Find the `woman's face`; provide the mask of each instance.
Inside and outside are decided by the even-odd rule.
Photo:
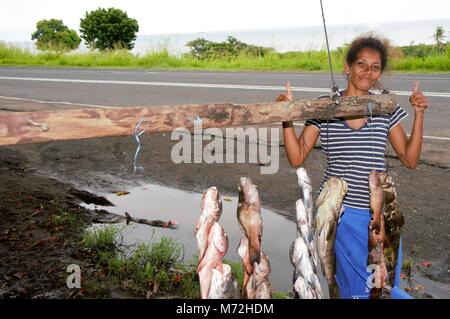
[[[373,49],[369,48],[364,48],[358,52],[356,60],[350,67],[347,63],[345,66],[345,73],[348,75],[350,84],[357,90],[367,92],[370,88],[374,87],[381,76],[382,72],[381,65],[381,57],[379,52]]]

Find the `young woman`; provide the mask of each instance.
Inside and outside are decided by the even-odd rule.
[[[343,202],[344,210],[338,225],[335,244],[336,262],[336,278],[341,298],[368,298],[370,290],[366,283],[370,275],[367,271],[368,243],[368,226],[370,222],[370,212],[368,178],[371,170],[385,171],[385,153],[388,138],[403,165],[411,169],[416,169],[422,147],[424,113],[428,106],[427,98],[419,90],[419,84],[416,80],[413,86],[412,94],[409,100],[414,109],[415,116],[411,135],[408,139],[400,121],[408,115],[400,105],[393,113],[369,117],[333,119],[328,121],[308,120],[300,136],[296,138],[292,122],[283,122],[283,129],[285,149],[290,165],[297,168],[305,161],[320,135],[322,148],[327,157],[327,167],[322,183],[330,176],[342,177],[348,183],[348,190]],[[386,46],[377,38],[371,36],[358,38],[352,42],[345,60],[345,74],[348,80],[347,88],[340,92],[340,96],[361,96],[371,94],[369,90],[376,86],[387,64],[388,56]],[[400,243],[394,290],[393,297],[407,298],[410,297],[399,288],[402,260]],[[288,99],[292,97],[288,87]]]

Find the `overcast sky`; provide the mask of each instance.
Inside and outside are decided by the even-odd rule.
[[[138,35],[234,30],[309,26],[321,24],[320,0],[180,0],[158,0],[154,1],[120,0],[5,0],[1,2],[0,19],[0,41],[29,41],[38,20],[51,18],[62,19],[66,25],[79,32],[79,20],[89,11],[102,7],[106,8],[115,7],[127,12],[129,16],[138,20],[140,29]],[[337,0],[323,0],[327,24],[377,23],[391,21],[403,21],[450,18],[450,0],[444,0]]]

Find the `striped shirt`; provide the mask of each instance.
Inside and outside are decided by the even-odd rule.
[[[344,200],[343,204],[350,207],[362,209],[366,209],[370,208],[370,200],[368,178],[371,170],[385,171],[385,153],[389,131],[403,119],[407,116],[406,111],[398,104],[395,111],[389,114],[375,115],[368,118],[366,124],[358,129],[353,129],[349,127],[346,121],[342,118],[330,120],[306,120],[305,126],[312,125],[320,130],[320,138],[323,150],[327,158],[327,167],[319,189],[320,194],[324,183],[331,175],[342,178],[348,183],[348,190]]]

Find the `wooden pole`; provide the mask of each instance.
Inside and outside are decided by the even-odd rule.
[[[102,137],[132,135],[139,120],[145,119],[142,125],[146,133],[168,132],[180,127],[193,129],[194,120],[199,117],[202,121],[203,128],[264,124],[292,120],[321,119],[330,119],[338,117],[359,116],[369,115],[370,111],[373,115],[393,112],[396,105],[395,95],[385,94],[356,97],[344,97],[339,99],[339,105],[329,98],[305,100],[297,100],[290,102],[272,102],[252,104],[237,104],[227,103],[130,107],[122,107],[98,109],[78,109],[55,111],[25,112],[0,112],[0,146],[17,144]]]

